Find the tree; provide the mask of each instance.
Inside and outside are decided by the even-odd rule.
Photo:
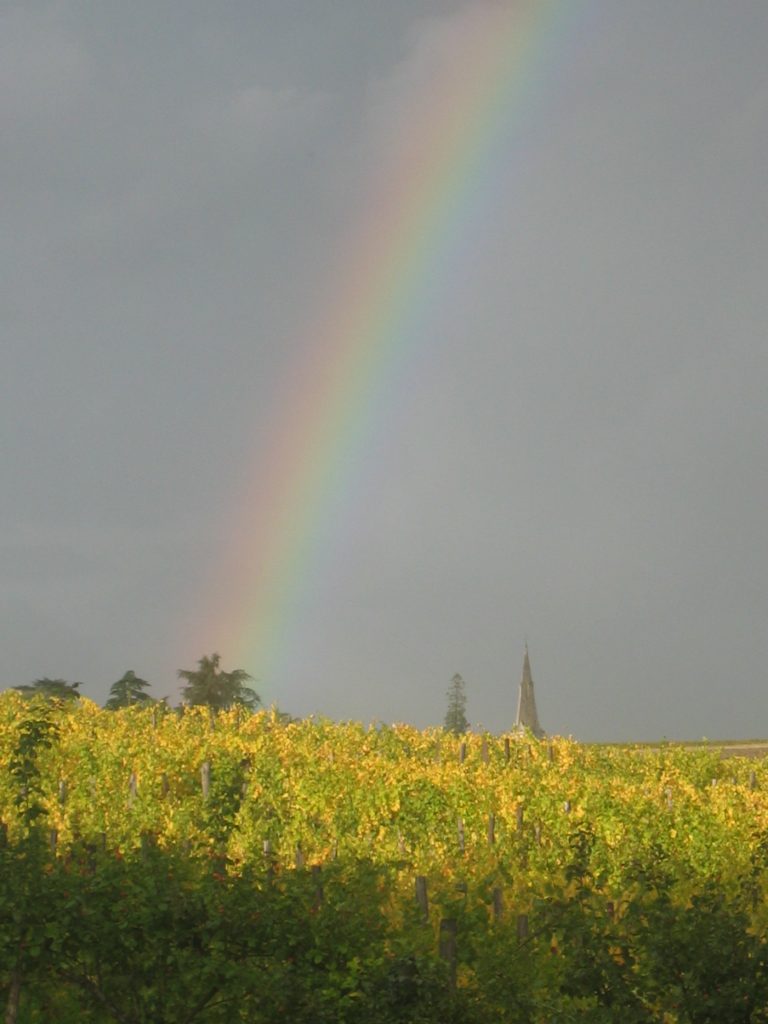
[[[452,678],[450,686],[447,692],[448,706],[444,722],[445,729],[457,735],[465,733],[469,726],[466,716],[466,707],[465,684],[461,675],[457,673]]]
[[[39,696],[69,700],[73,700],[79,697],[78,689],[82,683],[76,682],[71,684],[62,679],[52,679],[44,677],[29,684],[25,684],[14,687],[26,696]]]
[[[253,680],[251,676],[241,668],[228,672],[220,671],[220,655],[215,653],[210,656],[204,656],[200,659],[196,670],[178,670],[178,676],[188,682],[182,689],[183,698],[186,704],[194,706],[207,706],[215,710],[224,710],[238,705],[253,709],[262,702],[259,695],[245,684]]]
[[[111,686],[109,698],[104,707],[109,710],[116,710],[136,704],[145,704],[153,699],[143,690],[151,686],[148,682],[137,676],[133,670],[128,670],[122,677]]]

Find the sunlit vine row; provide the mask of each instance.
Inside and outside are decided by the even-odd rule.
[[[722,761],[709,749],[663,748],[657,751],[580,745],[570,740],[468,735],[459,738],[438,730],[309,720],[285,723],[271,711],[250,715],[236,709],[213,718],[205,708],[189,708],[178,714],[159,706],[107,713],[85,699],[57,709],[58,740],[39,757],[48,822],[63,847],[75,837],[94,838],[114,848],[134,848],[146,834],[162,845],[185,843],[191,853],[214,849],[227,858],[230,871],[264,860],[265,846],[276,864],[323,863],[338,857],[364,858],[456,884],[469,877],[505,877],[518,896],[557,877],[570,857],[569,837],[583,825],[591,835],[591,869],[618,898],[639,864],[652,857],[672,864],[681,884],[716,878],[724,885],[743,876],[768,825],[768,777],[761,762]],[[19,827],[12,783],[2,765],[7,764],[29,703],[11,691],[0,698],[0,817],[12,832]],[[210,788],[206,799],[200,773],[210,765]]]
[[[315,1021],[319,990],[334,1022],[501,1020],[510,1024],[589,1021],[758,1022],[768,1021],[768,763],[729,758],[704,747],[614,748],[526,736],[464,735],[393,725],[284,720],[275,712],[172,710],[162,705],[111,712],[85,700],[62,704],[7,691],[0,696],[0,902],[9,912],[0,931],[0,997],[21,980],[37,1021],[189,1020],[188,994],[196,985],[208,1003],[201,1020],[230,1023],[234,1000],[242,1022]],[[444,924],[457,944],[444,943]]]

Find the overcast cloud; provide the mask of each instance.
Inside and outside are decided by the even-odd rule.
[[[336,495],[344,525],[325,576],[309,590],[281,676],[263,679],[259,664],[246,664],[266,698],[295,714],[437,723],[452,674],[465,676],[470,721],[498,730],[513,722],[524,638],[528,638],[543,728],[585,739],[768,736],[768,403],[768,192],[768,7],[763,0],[588,0],[562,12],[524,109],[488,166],[458,249],[443,254],[441,298],[423,324],[424,339],[362,452],[365,485]],[[191,645],[184,629],[202,606],[249,470],[268,453],[276,399],[307,344],[307,324],[339,266],[382,159],[398,141],[408,104],[446,60],[460,63],[462,33],[499,0],[266,0],[244,2],[27,0],[0,6],[0,175],[4,226],[0,243],[0,615],[5,687],[47,675],[82,680],[84,693],[99,701],[128,667],[176,700],[176,673],[219,644],[213,635]]]

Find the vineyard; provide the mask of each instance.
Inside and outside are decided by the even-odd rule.
[[[108,712],[85,700],[63,703],[5,693],[0,697],[0,983],[7,1023],[83,1022],[129,1024],[259,1024],[285,1019],[302,1024],[433,1024],[596,1022],[768,1022],[768,764],[762,760],[728,759],[708,748],[616,748],[490,735],[454,736],[438,729],[283,720],[273,712],[171,710],[162,705]]]

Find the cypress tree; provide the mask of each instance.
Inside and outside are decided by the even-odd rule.
[[[452,678],[447,694],[448,700],[448,706],[444,721],[444,729],[458,735],[465,733],[469,726],[466,716],[466,707],[465,684],[461,675],[456,673]]]

